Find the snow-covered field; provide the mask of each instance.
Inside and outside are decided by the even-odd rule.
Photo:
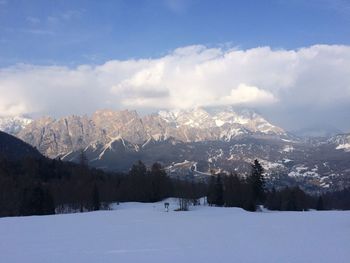
[[[8,263],[13,262],[36,262],[75,262],[93,263],[106,262],[150,262],[155,263],[182,262],[297,262],[350,262],[350,212],[335,211],[315,212],[262,212],[252,213],[236,208],[197,207],[188,212],[174,212],[176,205],[171,203],[171,211],[167,213],[163,211],[163,203],[150,204],[126,203],[118,206],[116,210],[64,215],[5,218],[0,218],[0,262]]]

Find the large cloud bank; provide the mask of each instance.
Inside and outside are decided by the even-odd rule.
[[[79,114],[90,113],[97,109],[104,108],[120,109],[129,108],[141,110],[172,108],[187,108],[200,106],[236,105],[267,109],[284,109],[284,112],[297,112],[297,108],[304,110],[309,107],[314,111],[325,109],[331,109],[338,113],[337,108],[350,106],[350,46],[332,45],[317,45],[295,50],[274,50],[268,47],[262,47],[244,50],[236,48],[232,49],[210,48],[203,46],[191,46],[179,48],[160,58],[132,60],[112,60],[100,65],[81,65],[74,68],[59,66],[17,65],[0,69],[0,116],[38,114],[52,114],[58,116],[75,113]]]

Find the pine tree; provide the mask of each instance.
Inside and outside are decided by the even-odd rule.
[[[207,201],[210,206],[215,205],[216,195],[216,193],[215,188],[216,190],[215,183],[215,178],[213,174],[210,178],[208,187],[207,200]]]
[[[218,173],[215,184],[215,199],[214,204],[217,206],[222,206],[224,205],[224,201],[223,184],[220,173],[219,175]]]
[[[94,200],[92,200],[93,210],[95,211],[100,210],[100,205],[101,207],[100,201],[99,192],[96,184],[94,184],[92,199]]]
[[[55,209],[53,199],[50,193],[45,189],[39,185],[38,185],[31,189],[27,188],[23,189],[21,199],[19,210],[19,214],[24,216],[31,215],[42,215],[55,214]]]
[[[79,164],[77,168],[74,180],[76,184],[77,189],[75,194],[77,195],[77,200],[79,204],[79,208],[80,212],[84,212],[85,208],[86,209],[90,199],[90,187],[88,187],[89,183],[89,179],[90,171],[88,165],[88,160],[84,151],[82,150],[81,149],[79,156]]]
[[[136,164],[133,165],[129,173],[132,176],[145,176],[147,172],[147,169],[145,165],[142,161],[139,160]]]
[[[150,181],[151,179],[151,191],[150,196],[151,202],[156,202],[162,200],[165,196],[165,191],[167,187],[167,179],[168,179],[165,171],[159,163],[154,163],[151,168],[150,177],[151,175]]]
[[[139,161],[135,164],[134,164],[129,172],[129,177],[127,181],[127,185],[128,198],[130,201],[147,202],[151,201],[150,194],[151,196],[151,183],[147,175],[148,174],[147,169],[144,163],[140,161]]]
[[[85,150],[80,150],[79,159],[79,164],[81,168],[85,168],[88,167],[88,160],[86,155],[84,151]]]
[[[316,209],[321,211],[324,210],[324,204],[322,196],[319,196],[318,200],[317,201]]]
[[[224,200],[225,206],[232,207],[242,207],[242,185],[241,180],[237,177],[239,176],[235,175],[231,174],[230,176],[226,176],[224,180]]]
[[[265,198],[265,181],[263,176],[264,170],[258,160],[255,160],[253,165],[252,166],[251,174],[247,181],[249,181],[248,182],[252,188],[252,192],[253,196],[252,197],[256,204],[260,204],[264,202]]]
[[[266,202],[265,204],[268,209],[273,210],[281,210],[281,202],[280,193],[275,191],[277,190],[273,187],[272,191],[268,193]]]

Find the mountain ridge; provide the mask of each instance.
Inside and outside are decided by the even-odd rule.
[[[0,131],[0,156],[5,157],[10,160],[17,160],[28,157],[32,157],[38,159],[43,157],[39,152],[39,151],[30,145],[11,135],[4,132]]]
[[[90,117],[86,115],[83,116],[73,115],[57,119],[46,117],[40,118],[29,123],[15,135],[16,136],[36,147],[47,156],[53,158],[68,153],[68,152],[86,148],[90,143],[100,143],[105,144],[114,138],[120,136],[130,143],[139,144],[143,144],[152,137],[155,141],[168,139],[172,137],[183,142],[190,142],[218,140],[229,141],[236,137],[258,134],[267,136],[288,137],[288,134],[281,128],[274,125],[267,121],[260,115],[251,111],[243,111],[237,112],[232,108],[217,109],[212,113],[200,107],[190,110],[164,111],[141,116],[136,111],[124,110],[120,111],[106,110],[101,110],[97,111]]]
[[[51,158],[59,158],[63,160],[77,162],[82,150],[86,155],[90,166],[111,171],[127,171],[137,160],[143,160],[148,166],[157,161],[165,166],[170,176],[187,178],[191,180],[205,180],[213,172],[236,172],[242,174],[248,173],[252,162],[256,159],[260,160],[271,183],[286,185],[301,184],[307,191],[317,191],[338,190],[347,185],[350,186],[350,167],[348,162],[350,151],[350,133],[326,138],[316,138],[308,139],[297,137],[270,123],[256,112],[249,110],[236,110],[230,107],[212,109],[197,108],[190,110],[170,110],[140,116],[136,111],[130,110],[115,111],[111,110],[100,110],[89,116],[73,115],[57,119],[45,117],[32,121],[15,135],[35,147],[43,154]]]

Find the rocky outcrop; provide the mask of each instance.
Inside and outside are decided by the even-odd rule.
[[[41,118],[30,123],[16,135],[20,138],[39,149],[45,155],[52,158],[65,155],[71,152],[86,148],[92,144],[106,145],[117,138],[122,138],[131,143],[141,145],[150,139],[157,141],[172,138],[184,142],[216,141],[217,140],[229,141],[236,137],[252,135],[286,136],[286,133],[280,128],[271,124],[258,114],[254,112],[246,110],[237,111],[230,107],[206,110],[208,109],[198,108],[187,110],[161,111],[157,113],[141,116],[135,111],[124,110],[120,111],[104,110],[100,110],[94,113],[92,117],[84,116],[71,116],[58,119],[47,117]]]

